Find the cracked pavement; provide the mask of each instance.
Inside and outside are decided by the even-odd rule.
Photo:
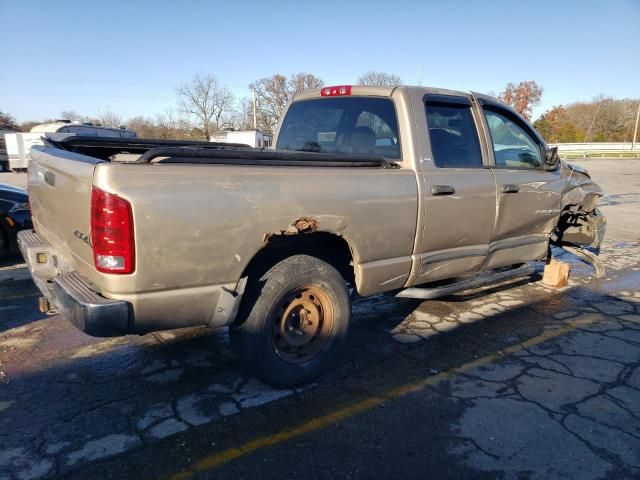
[[[334,369],[311,385],[295,390],[274,390],[251,377],[231,355],[226,330],[189,329],[113,339],[91,338],[76,330],[61,317],[37,312],[37,291],[17,259],[4,260],[0,269],[0,479],[79,478],[240,478],[266,477],[438,478],[623,479],[640,477],[640,220],[640,160],[590,160],[584,164],[608,194],[600,204],[610,223],[602,255],[607,266],[607,278],[596,280],[590,267],[560,252],[555,254],[571,264],[570,286],[557,290],[523,279],[426,302],[378,296],[356,303],[348,344]]]

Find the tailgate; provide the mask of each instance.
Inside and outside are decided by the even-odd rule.
[[[92,183],[95,166],[100,160],[70,152],[39,146],[32,148],[28,184],[34,227],[39,236],[53,246],[58,255],[54,262],[59,273],[77,270],[89,274],[93,269],[93,258],[90,243],[90,208]]]

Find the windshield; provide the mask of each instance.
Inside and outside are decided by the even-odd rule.
[[[393,102],[387,98],[361,97],[339,97],[297,101],[290,106],[282,125],[276,148],[280,150],[286,150],[346,154],[380,155],[392,159],[401,159],[397,119]]]

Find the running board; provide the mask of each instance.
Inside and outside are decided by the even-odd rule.
[[[395,297],[428,300],[449,295],[474,288],[492,284],[519,277],[531,275],[536,272],[536,267],[532,264],[527,264],[517,268],[504,271],[488,273],[468,279],[464,279],[455,283],[438,287],[426,288],[412,287],[402,290]]]

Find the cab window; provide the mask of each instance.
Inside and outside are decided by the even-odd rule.
[[[389,98],[366,97],[337,97],[297,101],[290,106],[283,121],[276,149],[287,150],[344,154],[378,155],[393,159],[401,159],[401,152],[397,118],[393,103]]]
[[[495,161],[496,166],[510,168],[540,168],[542,164],[541,152],[538,144],[526,130],[513,120],[507,116],[497,111],[485,109],[485,115],[492,141]]]
[[[436,167],[445,168],[460,168],[483,167],[480,145],[477,132],[470,105],[465,104],[427,103],[426,108],[427,121],[432,153]]]

